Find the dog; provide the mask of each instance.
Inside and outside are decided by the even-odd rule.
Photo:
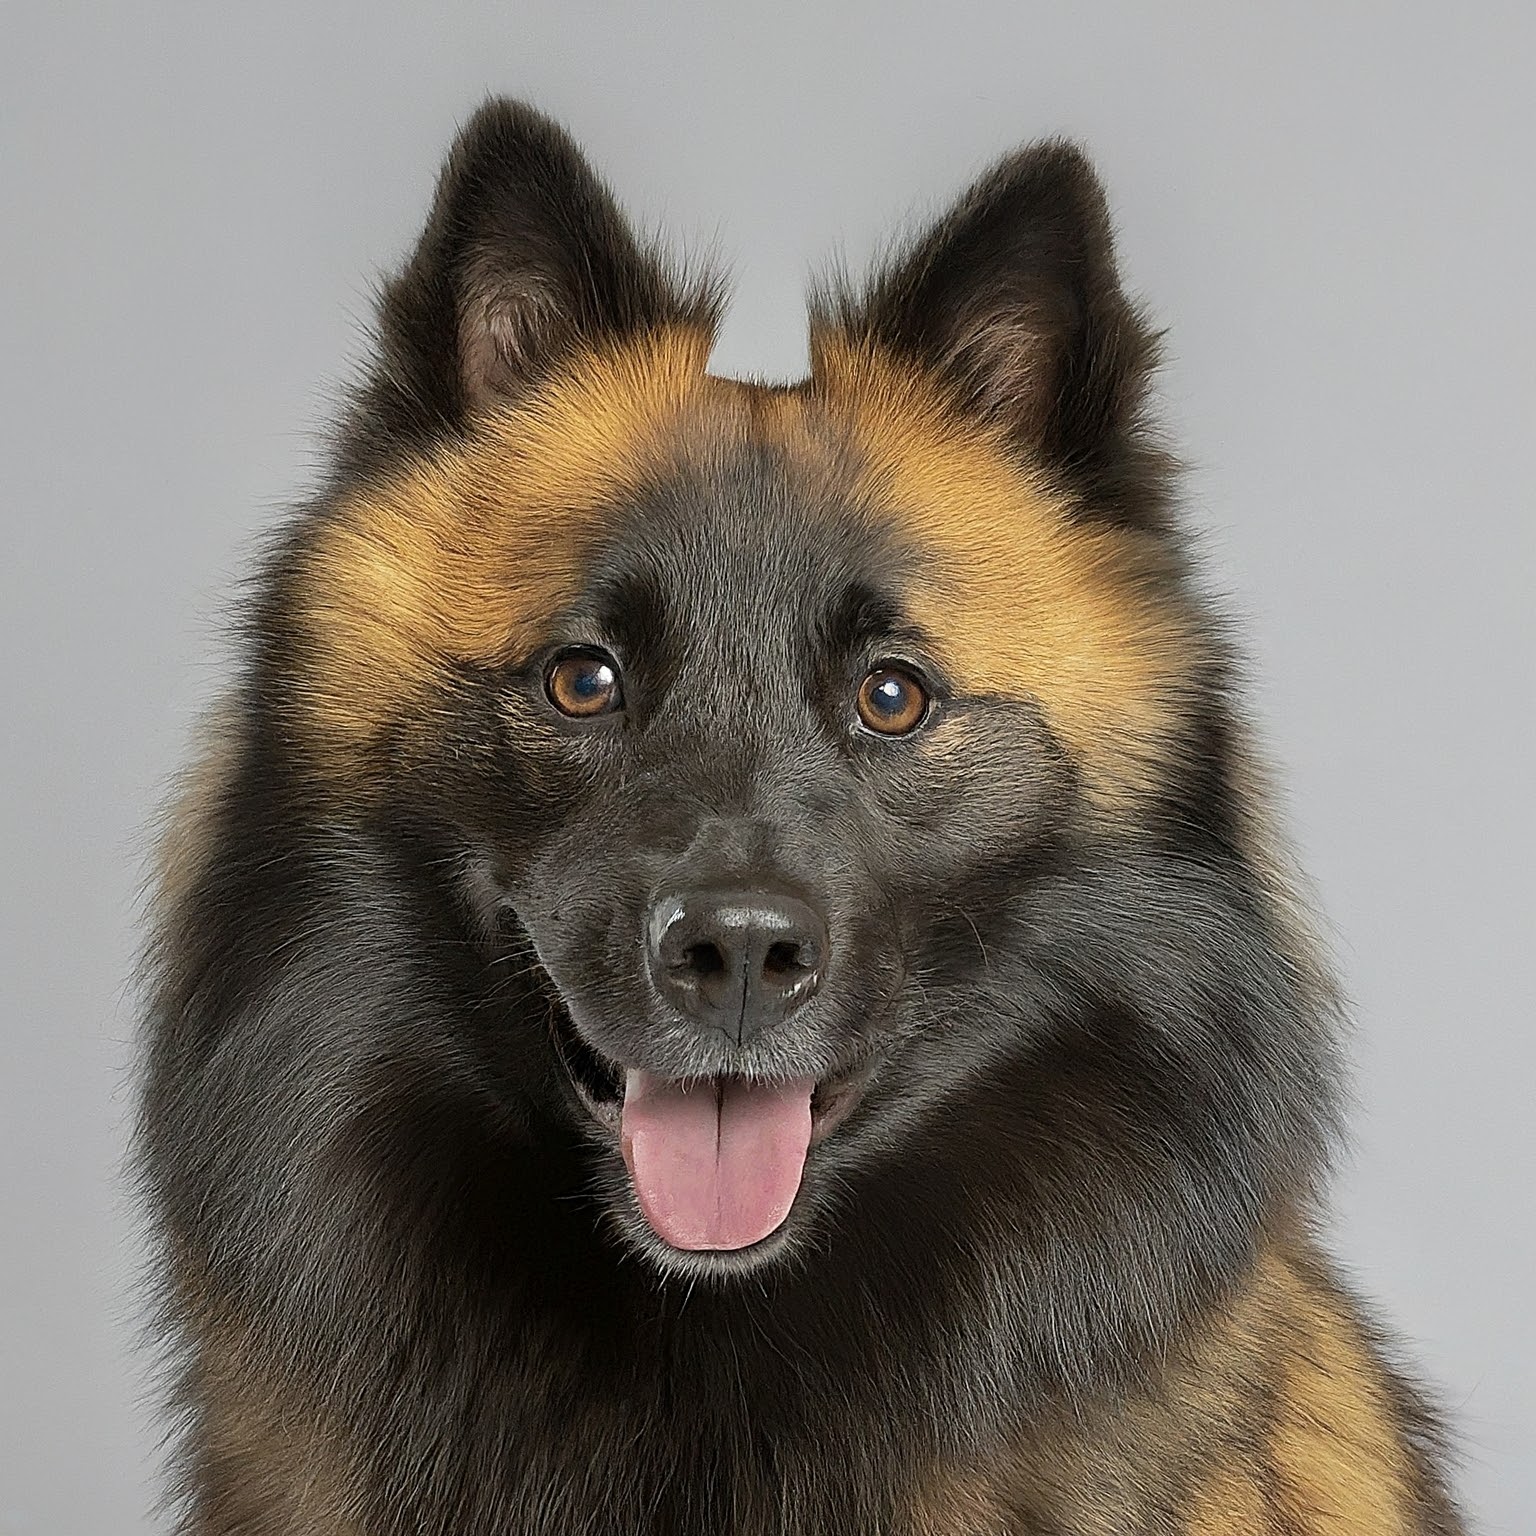
[[[1437,1418],[1333,1269],[1313,1231],[1339,1115],[1339,1000],[1272,827],[1227,633],[1178,529],[1175,465],[1147,417],[1158,338],[1119,280],[1103,191],[1080,150],[1050,141],[1008,156],[859,289],[828,283],[812,297],[810,377],[773,386],[708,373],[721,290],[640,241],[566,133],[524,104],[488,102],[457,139],[416,252],[381,295],[376,361],[343,412],[326,481],[270,546],[243,620],[243,663],[171,818],[152,933],[139,1158],[159,1242],[183,1531],[201,1536],[1003,1536],[1445,1536],[1459,1530]]]

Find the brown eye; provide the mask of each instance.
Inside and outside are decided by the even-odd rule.
[[[546,693],[555,707],[568,716],[583,718],[609,713],[622,707],[623,699],[616,663],[604,653],[592,651],[566,653],[551,665],[546,675]]]
[[[869,673],[860,685],[857,696],[857,707],[860,720],[869,730],[886,735],[903,735],[915,729],[928,713],[929,696],[921,684],[908,672],[894,667],[880,667]]]

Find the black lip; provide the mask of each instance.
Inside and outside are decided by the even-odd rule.
[[[593,1049],[575,1027],[564,1007],[557,1005],[550,1013],[550,1034],[566,1076],[583,1106],[604,1128],[616,1132],[624,1090],[624,1068]]]

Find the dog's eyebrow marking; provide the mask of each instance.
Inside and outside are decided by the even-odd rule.
[[[834,652],[851,652],[878,638],[911,628],[908,616],[893,597],[866,583],[858,582],[847,586],[832,604],[823,624],[824,640]]]
[[[676,424],[711,383],[705,372],[712,338],[706,330],[678,327],[606,351],[585,353],[533,395],[484,418],[470,438],[413,464],[395,479],[349,496],[320,523],[301,556],[296,612],[304,656],[300,724],[322,758],[344,768],[390,733],[397,739],[455,663],[497,664],[536,646],[545,626],[581,589],[586,554],[613,507],[666,457]]]
[[[837,421],[856,457],[854,496],[876,518],[891,520],[917,551],[902,598],[916,623],[934,638],[961,687],[976,694],[1033,698],[1077,764],[1089,793],[1102,805],[1118,808],[1160,791],[1185,731],[1193,680],[1207,649],[1191,609],[1170,597],[1161,549],[1153,536],[1073,520],[1065,496],[1017,460],[994,429],[960,418],[920,370],[875,352],[823,336],[816,347],[814,380],[803,406]]]

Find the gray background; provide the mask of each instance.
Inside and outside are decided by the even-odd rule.
[[[257,536],[313,474],[329,393],[358,355],[372,281],[407,249],[453,126],[491,88],[527,95],[569,122],[638,217],[695,245],[713,242],[740,274],[718,367],[787,375],[802,366],[805,268],[839,247],[854,264],[1016,141],[1063,130],[1087,141],[1113,190],[1128,277],[1172,330],[1166,413],[1191,462],[1189,515],[1248,630],[1259,715],[1290,791],[1289,818],[1334,934],[1357,1013],[1355,1152],[1338,1185],[1338,1247],[1443,1391],[1467,1448],[1464,1495],[1484,1532],[1524,1532],[1536,1514],[1532,1100],[1533,800],[1533,281],[1536,12],[1529,5],[876,3],[721,5],[66,4],[0,2],[0,694],[4,909],[0,932],[0,1531],[10,1536],[147,1531],[157,1452],[133,1341],[134,1225],[116,1178],[128,1101],[133,910],[151,810],[221,669],[220,616]]]

